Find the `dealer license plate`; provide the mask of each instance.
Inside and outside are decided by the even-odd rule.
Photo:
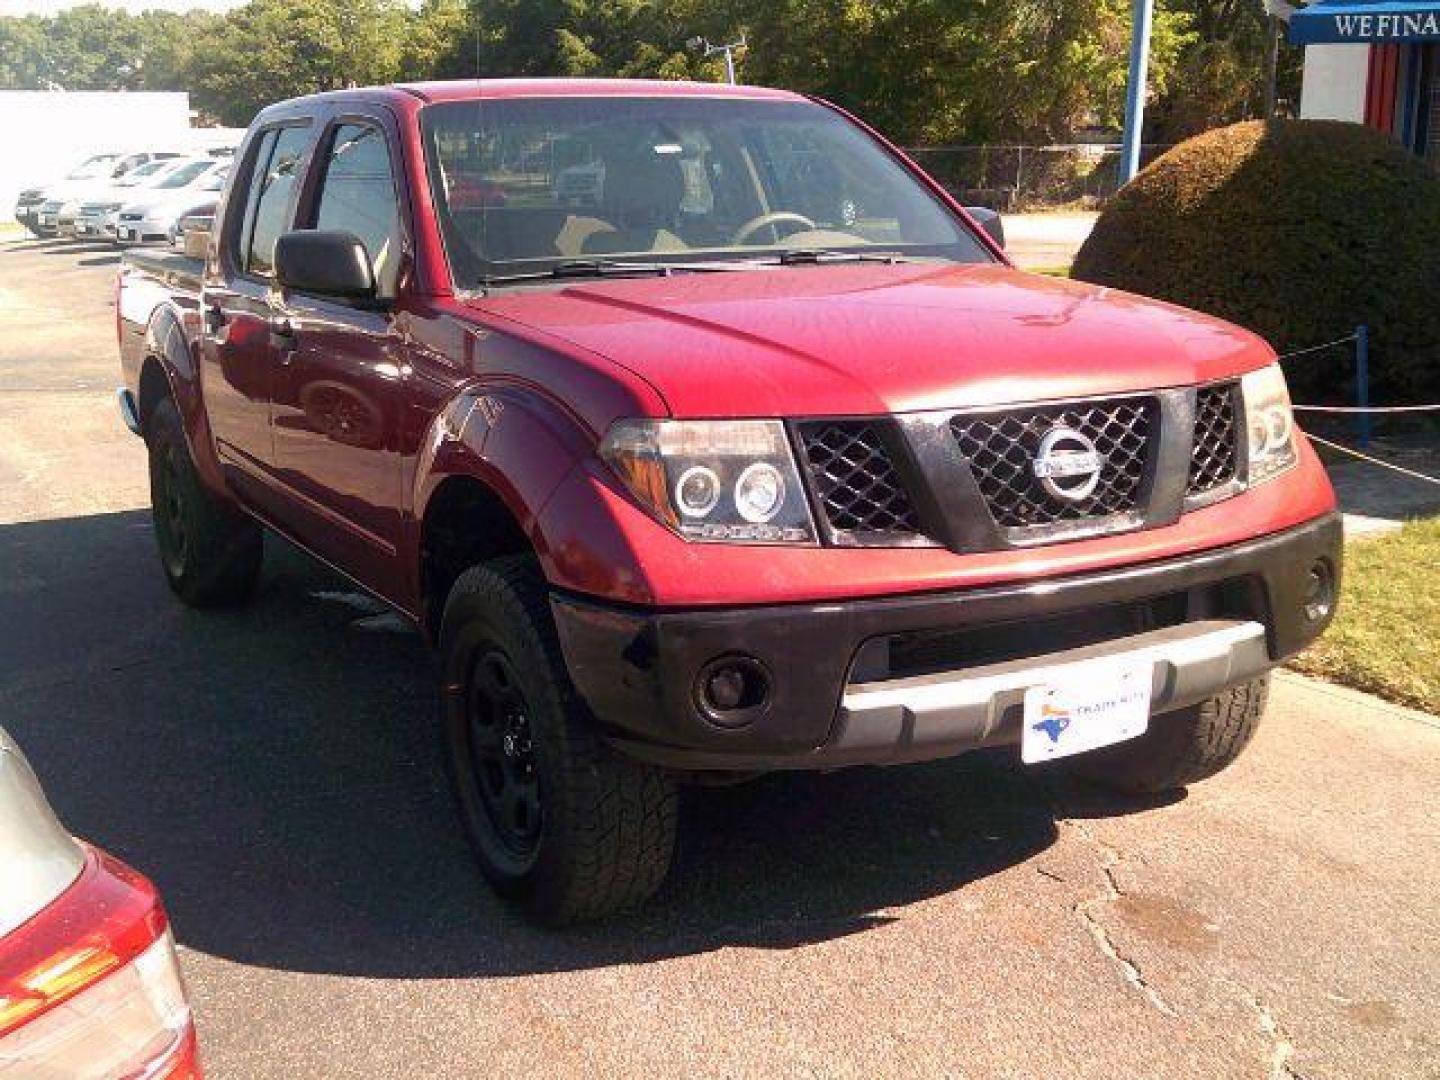
[[[1069,666],[1056,672],[1054,680],[1025,691],[1021,757],[1025,763],[1040,762],[1077,754],[1137,737],[1146,731],[1149,719],[1153,666],[1152,661],[1107,661]]]

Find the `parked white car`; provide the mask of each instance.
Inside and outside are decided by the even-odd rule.
[[[170,162],[136,185],[113,189],[109,193],[81,203],[75,221],[76,237],[99,239],[115,239],[119,211],[133,201],[144,203],[164,199],[192,187],[217,170],[228,168],[228,162],[206,157],[180,159]]]
[[[156,179],[181,159],[177,156],[155,159],[136,166],[117,179],[105,179],[70,188],[58,195],[50,198],[40,207],[37,219],[39,227],[51,235],[76,236],[76,220],[83,205],[113,200],[128,201],[134,190]]]
[[[6,732],[0,728],[0,955],[0,1075],[9,1078],[100,1080],[117,1077],[197,1078],[201,1075],[192,1011],[185,989],[166,912],[154,886],[139,873],[104,852],[72,837],[55,815],[26,759]]]
[[[14,212],[17,220],[38,236],[53,236],[56,231],[54,218],[69,197],[92,190],[97,186],[113,184],[139,166],[156,159],[180,157],[179,153],[142,151],[132,152],[111,151],[89,155],[57,181],[25,187],[19,194]],[[39,220],[42,209],[47,202],[54,204],[51,223],[46,227]]]
[[[197,211],[212,210],[224,185],[229,169],[229,160],[217,160],[182,182],[175,182],[190,171],[184,167],[148,189],[144,194],[114,211],[107,223],[108,234],[120,244],[159,242],[167,241],[174,235],[180,219]]]

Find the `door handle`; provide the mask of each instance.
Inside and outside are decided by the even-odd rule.
[[[283,366],[288,366],[294,358],[296,327],[289,317],[279,316],[271,319],[269,324],[271,348],[277,353],[278,362]]]
[[[218,334],[227,322],[227,317],[223,308],[218,304],[211,303],[205,310],[204,320],[207,330],[213,335]]]

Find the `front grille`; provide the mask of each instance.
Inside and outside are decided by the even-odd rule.
[[[1188,497],[1201,496],[1220,488],[1235,479],[1237,468],[1236,383],[1225,383],[1200,388],[1197,394],[1194,434],[1187,490]]]
[[[1157,409],[1154,399],[1145,397],[1006,410],[1001,412],[956,415],[949,424],[960,451],[968,461],[995,523],[1006,528],[1026,528],[1121,514],[1137,511],[1149,456]],[[1042,438],[1056,427],[1067,427],[1090,438],[1103,461],[1096,489],[1083,501],[1071,502],[1053,497],[1032,473]]]
[[[921,532],[911,499],[895,469],[880,423],[868,421],[827,421],[800,425],[799,434],[814,488],[837,543],[864,543],[866,534],[878,537],[913,536]]]

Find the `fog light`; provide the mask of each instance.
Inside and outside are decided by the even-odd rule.
[[[1303,608],[1307,619],[1312,622],[1318,622],[1328,617],[1333,609],[1335,599],[1334,576],[1329,563],[1324,559],[1314,561],[1308,572],[1303,599]]]
[[[769,695],[769,677],[763,665],[753,658],[745,656],[726,656],[713,660],[703,668],[697,680],[697,698],[703,712],[714,722],[723,726],[742,726],[750,722],[754,710],[764,705]]]

